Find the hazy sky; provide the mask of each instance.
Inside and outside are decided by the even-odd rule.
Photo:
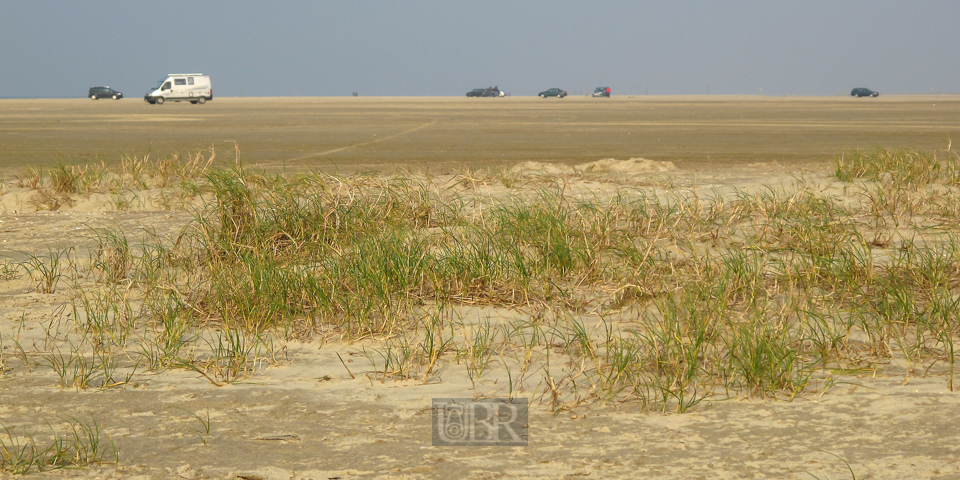
[[[615,94],[704,94],[710,94],[839,95],[861,85],[886,93],[960,93],[960,1],[890,0],[809,0],[507,1],[261,1],[93,1],[0,0],[0,97],[83,97],[91,85],[111,85],[131,97],[142,97],[165,73],[205,73],[211,75],[216,96],[344,96],[356,91],[362,96],[458,96],[473,88],[496,85],[513,95],[532,95],[551,86],[579,92],[598,86],[610,86]]]

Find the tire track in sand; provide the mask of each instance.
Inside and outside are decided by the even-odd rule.
[[[434,120],[414,128],[388,136],[376,139],[371,141],[354,144],[329,150],[310,154],[285,160],[288,162],[293,161],[297,161],[338,152],[348,150],[373,144],[389,140],[415,132],[432,125],[436,123],[439,120],[435,119]]]

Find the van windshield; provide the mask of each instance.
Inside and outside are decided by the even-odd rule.
[[[166,79],[167,78],[163,78],[159,80],[153,88],[153,90],[157,90],[161,88]]]

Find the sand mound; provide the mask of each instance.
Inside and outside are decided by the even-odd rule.
[[[201,205],[203,200],[199,197],[192,198],[178,197],[169,190],[160,189],[106,193],[97,192],[86,194],[60,194],[52,193],[48,190],[40,190],[4,185],[0,187],[0,214],[17,213],[33,213],[49,211],[91,213],[98,212],[127,211],[164,211]],[[176,197],[175,201],[170,199]]]
[[[578,165],[566,165],[531,161],[523,162],[513,167],[510,172],[515,174],[536,175],[577,175],[590,174],[602,176],[636,176],[676,171],[675,165],[669,161],[656,161],[638,157],[625,160],[619,160],[611,158],[598,160]]]

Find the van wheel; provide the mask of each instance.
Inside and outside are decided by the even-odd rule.
[[[206,100],[206,98],[201,96],[201,97],[198,98],[198,103],[200,104],[204,104]]]
[[[191,100],[190,103],[196,105],[198,102],[195,100]]]
[[[164,97],[158,97],[157,99],[156,97],[155,103],[159,105],[159,104],[163,104],[165,100]]]
[[[98,99],[97,95],[93,94],[94,95],[90,95],[90,97],[92,100],[96,100]]]

